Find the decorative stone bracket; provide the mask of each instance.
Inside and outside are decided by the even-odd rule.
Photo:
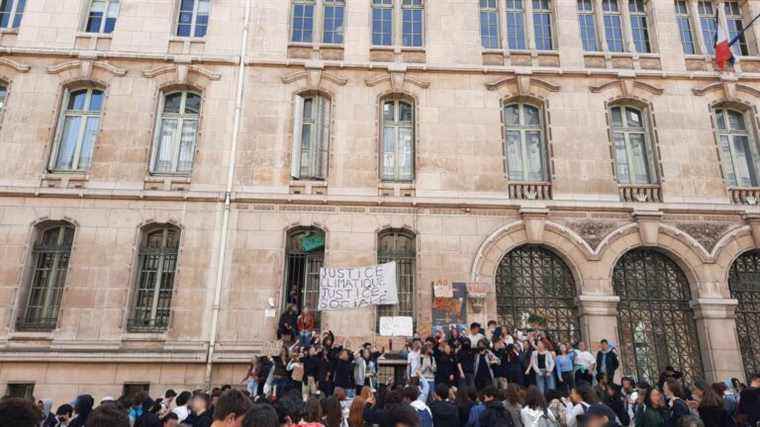
[[[12,60],[8,58],[2,57],[0,60],[0,65],[5,65],[11,68],[17,72],[24,73],[28,72],[32,66],[25,64]]]
[[[348,79],[324,70],[324,65],[318,62],[310,61],[305,64],[305,69],[293,72],[282,76],[281,81],[285,84],[290,84],[297,81],[306,79],[308,87],[315,89],[319,89],[324,79],[340,86],[344,86],[348,83]]]
[[[644,245],[656,246],[658,239],[661,220],[663,214],[661,211],[653,210],[637,210],[632,214],[638,224],[640,239]]]
[[[550,92],[559,92],[561,88],[557,85],[545,80],[534,77],[528,74],[519,74],[517,75],[503,78],[496,81],[485,83],[486,88],[490,91],[496,90],[505,85],[516,85],[517,93],[522,96],[529,95],[531,92],[531,88],[535,86]]]
[[[100,69],[108,72],[114,76],[121,77],[125,76],[127,74],[127,70],[116,66],[104,61],[83,60],[77,59],[78,60],[69,61],[53,65],[47,67],[47,72],[50,74],[59,74],[66,71],[79,69],[82,78],[88,79],[92,78],[94,69]]]
[[[525,231],[529,242],[537,243],[543,241],[543,236],[547,220],[549,210],[543,207],[524,207],[519,210],[525,226]]]
[[[412,76],[407,73],[407,69],[405,65],[390,64],[388,68],[388,73],[374,77],[369,78],[365,80],[366,86],[373,87],[385,82],[390,82],[391,89],[395,91],[402,90],[407,83],[414,85],[422,89],[426,89],[430,87],[430,82],[424,81]]]
[[[701,88],[693,88],[692,91],[696,96],[703,96],[710,92],[717,91],[723,91],[723,97],[728,100],[738,100],[737,92],[741,92],[755,97],[760,99],[760,90],[754,88],[737,82],[736,78],[722,77],[720,82],[711,83]]]
[[[179,64],[171,64],[158,66],[154,68],[143,71],[143,76],[147,78],[154,78],[167,73],[176,73],[176,81],[182,83],[188,83],[188,77],[191,72],[202,76],[209,80],[216,81],[221,79],[221,74],[207,69],[203,67],[196,65],[181,63]]]
[[[745,221],[749,224],[755,247],[760,247],[760,213],[755,213],[751,214],[745,214],[744,217]]]
[[[665,90],[645,82],[631,78],[619,78],[597,85],[593,85],[588,88],[593,93],[599,93],[609,89],[617,89],[623,97],[627,97],[634,96],[635,89],[640,89],[655,95],[661,95]]]

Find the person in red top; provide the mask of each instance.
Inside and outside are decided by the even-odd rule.
[[[304,307],[301,313],[297,319],[297,330],[299,334],[302,347],[306,348],[310,346],[312,342],[313,334],[315,327],[315,319],[313,314],[308,307]]]

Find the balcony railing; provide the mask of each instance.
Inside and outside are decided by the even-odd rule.
[[[135,333],[160,333],[164,332],[168,329],[169,319],[161,317],[163,318],[150,319],[138,318],[129,318],[127,324],[127,331]]]
[[[662,203],[662,194],[660,184],[651,184],[649,185],[618,185],[621,200],[626,202],[647,203]]]
[[[16,324],[16,328],[18,331],[39,332],[44,332],[51,331],[55,329],[57,325],[57,317],[47,317],[45,318],[19,318]]]
[[[729,187],[728,190],[731,201],[736,204],[740,204],[755,205],[760,202],[760,187]]]
[[[551,182],[524,182],[514,181],[508,183],[508,193],[510,199],[529,200],[552,200],[552,186]]]

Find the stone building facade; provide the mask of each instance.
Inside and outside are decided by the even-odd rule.
[[[359,266],[396,259],[401,267],[402,304],[378,312],[413,316],[420,331],[430,330],[433,281],[485,283],[488,295],[470,300],[469,321],[499,318],[510,326],[523,327],[526,315],[541,315],[560,336],[594,342],[605,337],[619,344],[625,373],[650,376],[667,363],[713,381],[760,369],[760,294],[760,164],[757,108],[760,103],[760,25],[750,28],[738,46],[732,72],[717,72],[710,55],[716,8],[726,7],[720,21],[731,28],[760,14],[760,1],[513,0],[124,0],[120,1],[17,0],[0,13],[0,77],[4,94],[0,135],[0,381],[11,392],[65,400],[80,392],[118,396],[124,387],[163,389],[239,382],[253,354],[270,350],[280,309],[291,297],[301,305],[313,305],[318,266]],[[377,334],[378,309],[322,313],[320,326],[354,342],[388,342]],[[325,243],[309,252],[299,244],[305,235]]]

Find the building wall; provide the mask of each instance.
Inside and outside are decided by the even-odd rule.
[[[213,0],[207,37],[188,40],[171,36],[176,17],[176,1],[124,0],[113,35],[92,37],[78,31],[85,18],[85,1],[30,1],[20,29],[0,35],[0,74],[10,87],[0,130],[3,165],[0,174],[0,383],[34,382],[37,395],[69,400],[76,391],[117,396],[123,383],[150,383],[154,393],[166,387],[191,388],[210,380],[206,377],[225,205],[227,170],[234,153],[235,164],[217,331],[210,381],[215,384],[238,383],[252,354],[271,350],[277,320],[266,316],[269,300],[282,301],[286,232],[296,226],[318,226],[326,232],[326,265],[363,266],[377,261],[377,232],[387,228],[405,228],[417,234],[415,312],[422,333],[431,320],[432,280],[481,281],[491,284],[484,310],[470,317],[483,321],[496,317],[494,274],[502,255],[524,243],[543,244],[559,254],[575,275],[583,334],[588,341],[617,337],[616,302],[610,279],[615,262],[629,249],[642,246],[660,248],[682,267],[690,282],[706,373],[709,378],[743,377],[727,275],[734,258],[760,244],[760,212],[755,204],[737,203],[723,178],[710,113],[710,105],[725,101],[755,109],[759,100],[760,59],[752,55],[737,62],[741,73],[721,76],[704,56],[683,56],[671,4],[658,1],[651,12],[654,55],[587,55],[581,50],[574,0],[555,0],[557,53],[525,53],[481,50],[476,1],[435,0],[427,3],[425,50],[392,49],[390,53],[370,46],[369,0],[350,1],[347,11],[346,40],[342,48],[288,44],[290,5],[282,0],[252,0],[249,48],[244,54],[242,111],[236,151],[232,153],[238,67],[246,0]],[[33,227],[45,219],[70,221],[77,229],[57,327],[50,332],[22,332],[15,329],[29,275]],[[140,227],[153,223],[173,223],[182,230],[169,329],[164,333],[136,334],[126,330],[135,286]],[[540,200],[510,198],[504,167],[500,103],[515,98],[544,102],[551,164],[551,197]],[[625,200],[614,178],[606,104],[627,99],[646,107],[653,121],[652,136],[658,155],[661,202]],[[153,176],[147,173],[161,89],[192,88],[204,95],[194,168],[190,177]],[[81,174],[50,173],[47,168],[64,89],[83,82],[97,82],[107,93],[91,170]],[[300,182],[290,178],[294,96],[305,91],[319,91],[333,99],[327,183]],[[397,92],[415,100],[416,125],[415,182],[395,187],[378,180],[380,98]],[[324,314],[323,326],[354,342],[387,340],[374,334],[374,309]],[[748,14],[760,14],[760,0],[742,2]]]

